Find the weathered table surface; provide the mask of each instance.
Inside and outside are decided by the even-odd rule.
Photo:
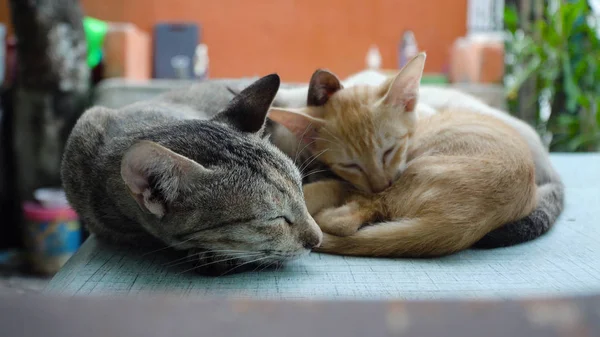
[[[167,293],[183,297],[202,297],[220,295],[241,298],[276,299],[427,299],[450,298],[512,298],[519,297],[600,294],[600,155],[555,154],[551,156],[566,185],[566,209],[553,230],[533,242],[503,249],[465,251],[455,255],[436,259],[385,259],[353,258],[313,254],[278,271],[261,271],[214,278],[200,276],[194,273],[181,273],[188,267],[183,265],[172,267],[166,266],[173,258],[166,254],[155,253],[112,247],[90,238],[51,281],[45,292],[56,294],[73,295],[77,294],[110,295],[153,293]]]
[[[3,298],[0,302],[0,325],[3,337],[43,336],[48,337],[96,337],[117,336],[138,337],[193,336],[228,337],[234,336],[287,337],[323,336],[334,337],[434,336],[455,337],[600,337],[600,296],[543,300],[527,300],[499,302],[475,301],[427,302],[395,301],[360,301],[356,302],[336,301],[265,301],[220,299],[216,300],[180,299],[162,296],[156,298],[52,297],[26,295]]]

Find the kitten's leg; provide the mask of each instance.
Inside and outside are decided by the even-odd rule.
[[[348,236],[355,233],[365,224],[374,221],[378,213],[375,204],[364,199],[352,198],[356,199],[339,207],[326,209],[316,215],[315,220],[323,232],[338,236]]]
[[[327,208],[336,207],[342,204],[344,201],[348,192],[347,188],[345,183],[337,180],[325,180],[303,185],[303,191],[305,200],[309,213],[313,216],[322,210]]]

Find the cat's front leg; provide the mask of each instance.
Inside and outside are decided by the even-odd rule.
[[[313,216],[315,215],[323,209],[336,207],[342,205],[349,191],[344,182],[336,180],[325,180],[304,185],[303,190],[305,201],[309,213]]]
[[[326,233],[338,236],[349,236],[355,233],[365,224],[374,221],[378,212],[372,203],[355,200],[338,207],[325,209],[314,217],[321,230]]]

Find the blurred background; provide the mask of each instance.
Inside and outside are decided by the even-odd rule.
[[[526,121],[537,129],[551,151],[570,152],[600,151],[600,47],[597,22],[600,14],[600,0],[367,0],[11,0],[0,0],[0,204],[0,287],[21,287],[25,279],[14,275],[16,271],[33,272],[38,275],[52,275],[78,248],[87,235],[61,194],[59,167],[64,144],[73,125],[82,112],[91,105],[120,106],[198,81],[220,78],[251,78],[277,72],[288,83],[306,83],[316,68],[328,68],[344,79],[368,69],[393,74],[419,51],[426,51],[428,56],[423,83],[458,87]]]

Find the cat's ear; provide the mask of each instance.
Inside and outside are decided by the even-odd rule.
[[[145,211],[161,218],[166,214],[169,204],[177,199],[184,190],[188,189],[192,179],[213,173],[212,171],[193,161],[151,141],[140,141],[131,146],[125,153],[121,161],[121,176],[132,196],[141,208]]]
[[[250,85],[236,95],[228,105],[225,110],[216,115],[213,120],[220,121],[228,124],[242,132],[261,134],[265,123],[268,110],[280,86],[280,77],[276,74],[272,74],[261,78]]]
[[[413,112],[416,106],[418,97],[420,83],[424,68],[426,58],[426,54],[422,52],[415,57],[404,66],[399,73],[388,85],[387,92],[385,95],[383,100],[384,104],[403,108],[405,112]]]
[[[319,127],[323,126],[325,122],[320,114],[320,109],[316,108],[300,109],[291,109],[271,108],[269,111],[269,118],[274,121],[284,126],[296,136],[296,138],[306,144],[312,142]]]
[[[321,106],[327,103],[327,102],[332,95],[343,88],[342,84],[335,74],[323,69],[318,69],[313,74],[310,81],[309,86],[307,100],[307,106]]]

